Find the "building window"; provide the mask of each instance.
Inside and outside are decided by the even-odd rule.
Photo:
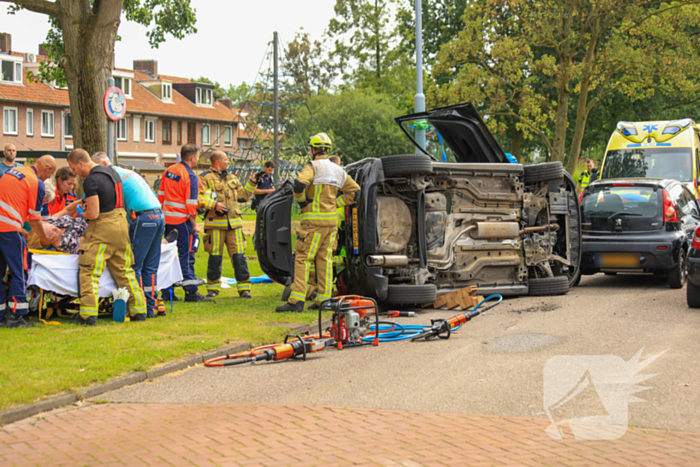
[[[202,145],[209,145],[211,144],[210,137],[210,125],[208,124],[203,124],[202,127]]]
[[[196,144],[196,124],[194,123],[187,123],[187,143],[190,144]]]
[[[33,109],[27,109],[26,122],[26,134],[29,136],[33,136],[34,132],[34,122]]]
[[[196,88],[196,104],[208,105],[212,105],[212,89]]]
[[[116,126],[117,140],[120,141],[128,141],[128,127],[127,118],[124,118],[116,122]]]
[[[177,145],[181,145],[182,143],[182,124],[181,122],[177,122]]]
[[[172,142],[172,138],[171,131],[172,125],[171,121],[165,120],[162,123],[162,142],[165,144],[171,144]]]
[[[64,116],[64,122],[63,126],[64,130],[64,136],[67,138],[72,138],[72,121],[71,114],[69,113],[65,113]]]
[[[0,78],[2,81],[22,83],[22,63],[18,61],[10,60],[2,60],[0,67]]]
[[[42,121],[41,131],[41,135],[47,137],[54,137],[54,111],[50,111],[42,110],[42,116],[41,123]]]
[[[144,139],[145,142],[155,142],[155,121],[153,120],[147,120],[149,119],[145,120]]]
[[[121,89],[125,95],[125,96],[130,97],[131,95],[131,85],[130,81],[132,81],[128,78],[116,77],[114,78],[115,82],[115,87],[117,87]]]
[[[162,96],[163,100],[171,101],[172,99],[172,84],[167,83],[163,83],[162,86]]]
[[[232,127],[227,125],[224,129],[224,145],[229,147],[232,146]]]
[[[3,133],[7,135],[18,135],[18,115],[17,117],[18,108],[4,107],[3,114]]]

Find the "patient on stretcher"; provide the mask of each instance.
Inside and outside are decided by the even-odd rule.
[[[29,248],[36,249],[53,249],[64,253],[77,254],[79,249],[80,244],[87,228],[87,221],[81,217],[72,217],[65,215],[57,219],[52,217],[44,217],[42,220],[44,229],[48,236],[54,240],[48,245],[42,245],[35,233],[29,232],[26,237]],[[46,192],[44,203],[48,203],[52,202],[55,196],[55,189],[51,181],[45,182]]]

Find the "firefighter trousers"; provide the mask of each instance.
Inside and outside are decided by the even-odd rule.
[[[237,283],[237,290],[239,294],[245,291],[251,291],[251,286],[250,275],[245,254],[246,242],[242,227],[229,230],[209,229],[205,230],[204,244],[205,250],[209,255],[207,271],[207,290],[220,293],[224,246],[227,248],[228,255],[231,259],[234,270]]]
[[[295,261],[294,280],[289,300],[292,304],[305,301],[310,272],[315,262],[316,268],[316,287],[317,295],[314,302],[319,303],[327,299],[331,298],[333,286],[333,252],[336,245],[337,226],[330,227],[319,227],[307,230],[302,228],[297,231],[297,239],[295,247]]]
[[[127,305],[130,316],[145,314],[147,308],[145,296],[136,278],[133,268],[134,258],[129,237],[129,228],[126,218],[126,212],[122,209],[116,209],[107,213],[101,213],[97,219],[89,221],[87,230],[79,251],[80,315],[84,317],[98,316],[99,279],[107,266],[118,287],[127,289],[130,295]]]

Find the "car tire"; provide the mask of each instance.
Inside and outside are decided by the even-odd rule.
[[[562,164],[560,161],[548,162],[526,165],[524,167],[524,184],[531,184],[546,181],[554,180],[563,177],[564,173],[564,169]]]
[[[403,176],[413,174],[423,175],[432,173],[432,159],[424,155],[394,155],[381,157],[385,177]]]
[[[671,289],[679,289],[683,287],[687,279],[685,252],[683,249],[680,249],[679,253],[676,259],[676,265],[672,269],[668,270],[668,283]]]
[[[570,288],[569,278],[566,276],[554,276],[556,277],[538,278],[531,278],[528,280],[529,284],[529,290],[528,294],[531,296],[553,296],[566,294]]]
[[[434,303],[437,299],[437,289],[435,285],[431,284],[427,284],[423,285],[389,285],[385,303],[395,305],[408,305]]]
[[[696,285],[689,281],[688,280],[687,287],[687,305],[692,308],[700,308],[700,287]]]

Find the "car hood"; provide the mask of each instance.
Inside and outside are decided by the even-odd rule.
[[[426,120],[440,134],[447,145],[451,148],[459,162],[468,163],[509,163],[507,157],[471,103],[464,103],[456,105],[403,116],[395,119],[404,132],[414,144],[423,152],[429,155],[415,140],[409,133],[407,128],[408,124],[416,120]]]

